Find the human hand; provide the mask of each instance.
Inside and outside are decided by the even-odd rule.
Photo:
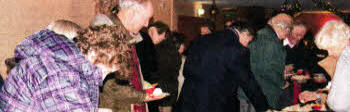
[[[309,91],[305,91],[300,94],[299,95],[299,99],[302,103],[312,101],[317,99],[317,94],[318,93]]]
[[[288,64],[290,65],[286,65],[285,68],[284,73],[287,74],[292,72],[294,68],[294,65],[292,64]]]
[[[284,89],[285,89],[289,87],[290,85],[289,81],[288,83],[287,81],[284,86],[284,87],[281,88]]]
[[[151,101],[158,100],[162,99],[169,95],[169,93],[162,93],[158,95],[156,95],[150,94],[146,92],[146,97],[144,101],[147,102]]]

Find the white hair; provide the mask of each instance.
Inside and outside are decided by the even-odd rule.
[[[90,24],[90,26],[101,26],[102,25],[113,26],[114,24],[110,18],[103,14],[97,14]]]
[[[272,26],[278,27],[284,29],[290,27],[291,27],[292,21],[293,21],[291,17],[289,15],[282,13],[281,13],[277,15],[268,20],[268,24]]]
[[[342,45],[348,44],[350,37],[350,30],[348,25],[343,22],[334,20],[332,20],[325,23],[325,24],[317,34],[315,37],[315,44],[321,49],[337,48],[338,47]]]
[[[137,10],[145,10],[145,6],[139,1],[135,0],[119,0],[119,6],[120,10],[128,10],[132,9]]]
[[[48,25],[47,29],[48,29],[56,33],[56,34],[63,35],[69,39],[71,40],[76,37],[78,36],[78,31],[82,28],[79,25],[71,21],[67,20],[57,20],[52,22]]]

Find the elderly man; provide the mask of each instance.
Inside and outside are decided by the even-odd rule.
[[[139,93],[143,92],[143,83],[144,83],[142,75],[140,71],[139,59],[136,53],[135,44],[143,40],[138,31],[143,27],[147,27],[150,19],[153,15],[153,8],[152,4],[150,0],[120,0],[117,7],[119,8],[117,14],[111,14],[111,19],[113,22],[114,30],[118,38],[113,38],[121,40],[117,45],[125,47],[120,47],[116,50],[121,52],[121,56],[118,56],[121,62],[115,64],[120,65],[120,69],[113,80],[107,80],[103,88],[103,92],[100,96],[100,108],[109,108],[116,112],[124,112],[129,111],[146,112],[146,104],[144,103],[145,95]],[[134,90],[139,91],[137,94],[127,94],[128,91],[134,91]],[[122,89],[124,88],[128,88],[130,89]],[[129,90],[127,91],[122,91],[124,90]]]
[[[287,54],[286,61],[286,70],[284,71],[288,72],[294,68],[304,68],[304,60],[303,55],[305,50],[306,50],[304,45],[299,43],[304,37],[305,33],[306,35],[307,30],[306,26],[301,23],[294,23],[293,26],[293,28],[291,32],[291,35],[286,38],[283,42],[284,47],[285,46]]]
[[[264,111],[269,109],[266,98],[263,94],[261,89],[250,71],[249,60],[249,50],[246,48],[248,44],[252,39],[251,31],[247,25],[242,24],[222,32],[219,32],[204,36],[204,38],[197,39],[187,51],[187,59],[184,66],[183,73],[185,80],[177,103],[175,106],[175,112],[239,112],[239,102],[237,98],[237,88],[240,86],[248,96],[257,111]]]
[[[283,41],[285,43],[282,43],[286,46],[287,44],[290,48],[294,48],[294,45],[295,47],[298,43],[299,45],[300,40],[302,40],[307,31],[307,29],[305,25],[301,23],[294,23],[293,26],[291,33],[291,35],[287,37],[288,38]]]
[[[283,81],[286,53],[282,41],[290,34],[292,26],[293,18],[286,14],[278,14],[270,19],[266,27],[258,31],[257,35],[256,40],[252,42],[249,46],[251,55],[251,65],[252,71],[256,78],[264,93],[267,97],[270,106],[276,109],[278,108],[278,104],[279,98],[282,88],[284,85],[284,79]]]
[[[300,43],[307,31],[307,29],[305,25],[297,22],[293,24],[293,28],[291,32],[291,35],[286,38],[283,42],[283,44],[285,47],[287,55],[286,60],[285,73],[289,73],[296,72],[295,70],[300,69],[307,69],[309,65],[308,64],[310,61],[307,59],[311,56],[304,56],[311,53],[306,52],[306,48],[304,44],[305,43]],[[281,96],[280,102],[279,104],[281,108],[295,104],[298,102],[297,98],[293,96],[297,96],[300,91],[300,89],[296,89],[296,88],[300,88],[300,85],[287,82],[287,83],[284,90],[282,91]]]

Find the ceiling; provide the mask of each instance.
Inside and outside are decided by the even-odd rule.
[[[262,6],[268,8],[280,8],[282,3],[286,0],[216,0],[216,3],[218,7],[223,8],[228,8],[238,6]],[[350,9],[350,0],[324,0],[330,2],[335,8],[340,9]],[[312,0],[299,0],[301,5],[303,9],[308,10],[319,10],[319,9],[314,3]],[[212,2],[212,0],[176,0],[178,1],[193,2],[205,4],[211,4]]]

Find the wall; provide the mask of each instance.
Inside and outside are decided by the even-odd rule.
[[[154,20],[158,20],[162,21],[167,24],[168,24],[170,28],[172,31],[176,30],[177,19],[177,15],[174,10],[174,0],[151,0],[153,4],[154,8]]]

